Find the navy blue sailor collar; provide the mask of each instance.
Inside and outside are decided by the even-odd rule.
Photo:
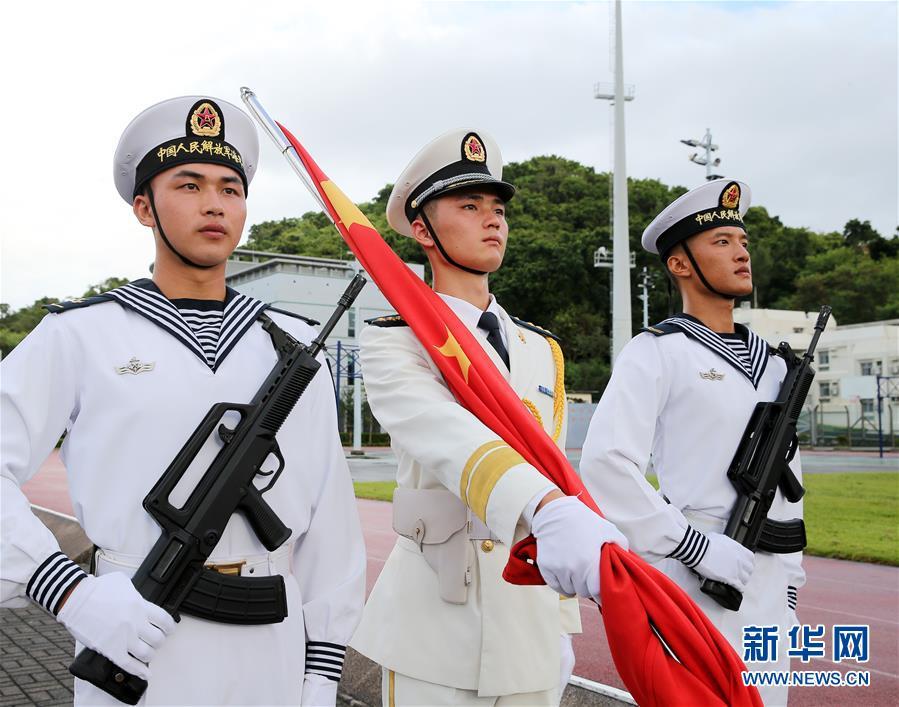
[[[208,361],[200,342],[175,305],[161,291],[151,279],[143,278],[104,293],[106,297],[113,299],[125,308],[135,312],[163,329],[179,341],[215,372],[262,311],[268,308],[267,304],[227,287],[220,333],[214,362]]]
[[[735,331],[746,344],[749,356],[749,366],[730,348],[721,335],[713,331],[697,318],[685,313],[678,313],[664,320],[661,324],[675,327],[694,340],[719,356],[748,379],[751,384],[757,389],[766,369],[770,352],[770,345],[761,337],[744,325],[735,322]]]

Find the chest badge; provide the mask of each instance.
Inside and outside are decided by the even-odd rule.
[[[712,381],[720,381],[724,379],[725,375],[722,373],[717,372],[715,368],[712,368],[707,372],[700,371],[699,374],[702,379]]]
[[[548,397],[553,398],[554,396],[554,391],[550,388],[546,386],[542,385],[538,385],[538,392],[548,396]]]
[[[152,371],[155,367],[155,362],[142,363],[137,357],[132,357],[126,366],[116,366],[115,369],[116,373],[121,375],[126,374],[131,374],[135,375]]]

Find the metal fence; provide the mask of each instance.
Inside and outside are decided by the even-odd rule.
[[[800,443],[821,446],[878,447],[882,443],[884,447],[895,448],[899,424],[899,406],[884,404],[880,416],[876,409],[872,412],[865,412],[860,405],[841,405],[819,404],[813,407],[809,406],[804,408],[799,419],[798,428]]]

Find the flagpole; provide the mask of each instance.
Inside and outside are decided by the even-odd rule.
[[[253,91],[247,87],[240,87],[241,98],[254,118],[272,140],[311,194],[319,207],[334,224],[334,219],[323,201],[317,189],[313,184],[302,162],[295,149],[286,137],[281,129],[262,106]]]

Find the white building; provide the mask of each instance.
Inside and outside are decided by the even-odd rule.
[[[828,424],[836,424],[837,415],[845,415],[849,427],[859,434],[869,432],[877,423],[877,375],[883,377],[880,383],[883,400],[882,423],[884,430],[899,430],[899,319],[846,325],[839,325],[832,316],[818,344],[815,356],[816,377],[805,406],[819,412],[819,420],[824,420],[825,412],[829,417]],[[735,321],[747,325],[773,345],[785,340],[796,351],[804,351],[810,342],[819,313],[784,310],[752,309],[745,303],[735,311]]]
[[[338,300],[355,273],[357,265],[355,260],[339,260],[237,249],[226,265],[226,284],[237,290],[279,308],[294,312],[324,323],[330,316]],[[356,335],[362,328],[364,320],[395,312],[369,276],[369,281],[358,297],[354,307],[342,317],[329,339],[329,349],[333,350],[339,340],[343,346],[356,347]],[[407,264],[420,277],[424,277],[424,266],[420,264]]]

